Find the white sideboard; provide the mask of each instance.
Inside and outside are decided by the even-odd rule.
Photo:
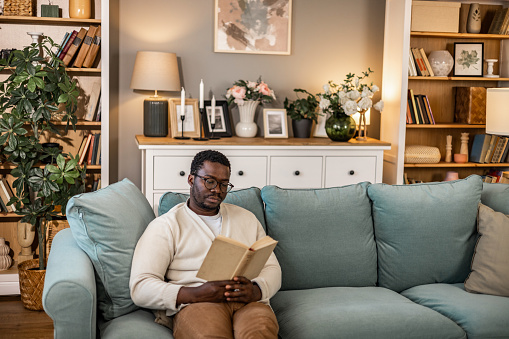
[[[218,150],[227,156],[231,164],[231,175],[230,182],[238,189],[246,188],[255,186],[261,188],[266,185],[276,185],[283,188],[314,188],[339,186],[366,181],[377,183],[382,182],[383,150],[390,150],[390,144],[374,139],[363,142],[351,141],[341,143],[322,138],[299,139],[295,138],[285,139],[242,138],[236,137],[205,141],[179,140],[168,138],[151,138],[138,135],[136,139],[138,147],[142,152],[142,191],[157,213],[159,199],[167,191],[189,193],[189,187],[187,180],[192,159],[197,152],[207,149]]]

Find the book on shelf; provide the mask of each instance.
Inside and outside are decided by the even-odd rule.
[[[102,104],[102,100],[101,96],[99,96],[99,100],[98,104],[97,111],[95,119],[96,122],[101,122],[101,118]]]
[[[98,147],[100,139],[100,133],[96,133],[95,135],[94,133],[93,145],[91,145],[92,149],[91,156],[89,164],[91,165],[95,165],[97,164],[96,162]]]
[[[424,95],[424,98],[426,102],[426,109],[430,119],[430,123],[432,124],[436,124],[431,107],[429,100],[427,95]]]
[[[423,123],[421,119],[422,119],[419,115],[418,110],[416,104],[414,93],[412,89],[409,89],[409,94],[410,102],[412,106],[414,117],[415,123],[417,124],[421,124]]]
[[[80,47],[73,65],[73,67],[81,68],[87,55],[94,38],[97,30],[97,26],[90,26],[87,33],[82,42],[81,47]]]
[[[100,137],[100,133],[99,133],[97,149],[95,158],[94,163],[96,165],[100,165],[101,146],[101,142],[102,138]]]
[[[82,165],[84,162],[89,148],[90,142],[92,138],[93,133],[89,133],[86,138],[86,140],[83,146],[81,153],[78,154],[80,154],[79,165]]]
[[[12,196],[11,195],[8,189],[8,184],[6,179],[2,178],[0,181],[0,198],[2,201],[2,208],[5,204],[6,210],[8,212],[14,212],[17,210],[16,209],[14,205],[8,205],[9,202]]]
[[[55,54],[57,58],[60,58],[61,53],[62,53],[65,46],[71,34],[72,33],[66,32],[60,44],[60,46]],[[56,66],[56,62],[55,62],[51,65],[54,67]]]
[[[209,281],[224,280],[230,280],[237,276],[243,276],[248,279],[252,279],[258,276],[278,242],[268,236],[266,236],[258,240],[250,246],[244,244],[233,239],[219,235],[214,240],[196,276],[201,279]]]
[[[491,163],[499,163],[503,153],[506,142],[506,138],[502,137],[499,137],[495,146],[494,147],[493,153],[490,160]]]
[[[509,26],[509,11],[506,9],[508,8],[503,8],[507,11],[504,11],[503,22],[499,30],[496,34],[499,34],[504,35],[508,34]]]
[[[474,136],[474,138],[471,150],[469,156],[469,162],[481,163],[482,153],[484,148],[484,154],[485,154],[490,141],[490,136],[486,134],[478,134]]]
[[[423,118],[424,124],[431,124],[426,110],[426,105],[424,99],[424,95],[419,94],[415,95],[415,97],[416,101],[419,108],[417,109],[420,110],[421,114]]]
[[[503,163],[509,163],[509,137],[505,137],[506,141],[507,139],[506,145],[504,149],[503,153],[500,159],[500,162]]]
[[[89,121],[94,121],[100,97],[101,88],[101,84],[100,80],[93,83],[90,95],[86,113],[85,112],[84,120]]]
[[[419,48],[419,50],[421,54],[423,60],[425,64],[427,70],[429,74],[429,76],[434,76],[434,73],[429,62],[429,61],[423,48]]]
[[[69,35],[65,43],[65,45],[61,52],[58,56],[59,59],[63,61],[64,58],[71,46],[79,31],[73,30]]]
[[[495,146],[498,140],[498,136],[494,135],[492,135],[490,141],[489,147],[484,158],[483,163],[489,163],[491,162],[491,158],[493,154]]]
[[[412,48],[411,50],[415,60],[417,72],[419,76],[429,76],[429,72],[427,70],[421,55],[420,51],[416,48]]]
[[[418,76],[415,63],[411,49],[410,48],[409,59],[409,76]]]
[[[92,67],[98,54],[99,49],[101,40],[101,26],[99,25],[96,31],[95,36],[87,54],[87,55],[83,63],[83,67],[88,68]]]
[[[80,30],[74,39],[62,61],[67,68],[71,63],[71,62],[77,51],[80,47],[84,38],[87,33],[87,31],[85,28],[81,28]]]
[[[92,155],[93,151],[94,141],[96,137],[96,134],[91,133],[91,137],[86,154],[86,163],[89,165],[93,164],[92,163]]]
[[[490,25],[488,32],[488,34],[501,34],[501,32],[503,24],[508,12],[508,8],[504,8],[496,10],[494,17]]]

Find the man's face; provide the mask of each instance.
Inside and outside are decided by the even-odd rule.
[[[213,162],[205,161],[202,166],[195,175],[189,175],[188,182],[191,186],[190,193],[189,208],[199,215],[216,215],[220,204],[225,198],[228,193],[221,190],[221,183],[228,183],[230,178],[230,172],[228,166]],[[208,189],[205,185],[205,179],[214,179],[219,183],[214,189]]]

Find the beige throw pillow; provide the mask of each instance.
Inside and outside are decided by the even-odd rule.
[[[477,242],[473,259],[472,258],[471,272],[465,281],[465,288],[468,292],[481,293],[509,297],[509,216],[494,210],[480,203],[478,213],[478,231],[480,236]]]

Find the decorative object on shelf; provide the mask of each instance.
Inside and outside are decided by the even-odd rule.
[[[178,91],[180,88],[180,81],[176,54],[172,53],[145,51],[137,51],[130,87],[131,89],[155,91],[154,95],[144,100],[144,135],[148,137],[166,137],[168,134],[168,100],[156,94],[158,90],[167,91]]]
[[[242,1],[240,4],[229,0],[215,0],[214,51],[214,52],[235,53],[268,54],[290,55],[291,51],[291,24],[292,0],[283,0],[260,3],[259,1]]]
[[[270,102],[276,99],[274,91],[269,88],[267,84],[262,81],[260,76],[256,82],[244,80],[235,81],[232,87],[228,89],[225,96],[229,105],[236,103],[239,110],[240,122],[236,124],[235,131],[238,137],[254,137],[257,132],[257,126],[254,120],[257,107],[260,102]]]
[[[4,11],[3,15],[8,16],[36,16],[36,12],[37,0],[4,0]]]
[[[40,311],[43,310],[42,297],[45,275],[46,270],[40,269],[39,259],[31,259],[18,264],[19,283],[21,300],[24,307],[30,310]]]
[[[494,65],[497,61],[498,63],[498,59],[485,59],[485,60],[487,64],[487,73],[485,76],[485,77],[492,78],[498,78],[501,76],[493,74],[494,69]]]
[[[297,138],[309,138],[311,134],[311,130],[313,122],[318,123],[318,118],[321,114],[318,109],[319,107],[319,103],[316,96],[303,89],[293,89],[299,99],[297,99],[291,102],[285,97],[284,106],[288,115],[292,120],[293,136]],[[308,94],[306,98],[299,98],[298,93]]]
[[[459,29],[459,20],[461,3],[456,2],[434,1],[417,1],[413,0],[411,8],[411,31],[430,32],[447,32],[458,33]]]
[[[436,50],[438,51],[433,51],[429,54],[428,59],[435,76],[440,77],[447,77],[451,71],[454,65],[454,60],[451,54],[446,50]]]
[[[35,236],[35,228],[29,223],[22,222],[18,222],[17,227],[17,239],[19,246],[20,244],[21,250],[18,256],[18,264],[24,261],[33,259],[35,253],[32,249],[31,244],[32,246]]]
[[[484,42],[460,42],[462,43],[454,42],[454,60],[453,75],[457,77],[483,77]]]
[[[468,159],[468,149],[469,133],[461,133],[461,137],[460,139],[461,141],[460,152],[458,153],[466,155],[466,159]]]
[[[444,181],[451,181],[458,180],[459,178],[459,173],[455,171],[447,171],[445,176]]]
[[[440,150],[437,147],[421,145],[409,145],[405,147],[404,158],[404,162],[409,164],[413,163],[418,164],[422,163],[429,164],[439,163],[441,158]]]
[[[509,114],[507,114],[507,107],[509,100],[509,88],[487,88],[486,113],[486,133],[491,134],[509,136]]]
[[[351,73],[347,74],[343,84],[338,85],[331,81],[327,84],[323,86],[324,92],[316,95],[321,99],[319,105],[323,112],[332,115],[327,119],[325,127],[326,132],[330,139],[334,141],[347,141],[354,136],[356,130],[355,121],[350,117],[354,114],[359,113],[364,114],[366,110],[372,107],[381,112],[383,109],[384,104],[381,100],[373,105],[372,98],[374,94],[379,90],[378,86],[371,84],[371,86],[360,82],[368,77],[373,71],[369,68],[359,77]],[[367,140],[367,133],[366,126],[364,123],[363,129],[364,134],[357,139],[363,141]],[[345,118],[346,115],[350,119]]]
[[[59,6],[57,5],[53,5],[51,0],[49,0],[49,5],[41,4],[41,17],[53,17],[57,18],[60,17],[59,8]]]
[[[452,135],[447,135],[446,138],[446,148],[445,162],[449,163],[452,162]]]
[[[214,136],[214,134],[216,126],[216,100],[214,94],[211,101],[211,113],[210,120],[211,134],[209,139],[214,140],[220,139],[220,137],[216,136]]]
[[[32,40],[32,44],[39,44],[40,37],[41,37],[45,34],[41,32],[27,32],[27,35],[31,36]]]
[[[4,238],[0,236],[0,271],[9,269],[12,263],[12,258],[9,256],[10,248],[6,243]]]
[[[263,112],[264,134],[264,138],[288,138],[287,115],[286,109],[275,109],[271,108],[269,109],[264,109]]]
[[[91,0],[69,0],[69,17],[71,18],[82,19],[88,19],[92,18],[92,9]]]
[[[201,79],[199,87],[199,104],[200,120],[199,118],[200,125],[199,130],[200,128],[200,136],[198,137],[193,138],[193,140],[200,141],[204,141],[208,140],[207,138],[203,137],[203,119],[208,117],[205,114],[204,99],[204,86],[203,79]]]
[[[199,121],[200,117],[198,99],[194,99],[184,98],[184,102],[182,105],[182,98],[170,98],[169,101],[170,128],[172,137],[189,138],[201,136],[199,131],[200,125]],[[182,126],[182,121],[184,122]]]
[[[214,136],[221,137],[231,137],[233,133],[230,115],[227,100],[216,100],[215,111],[215,119]],[[204,101],[205,111],[202,117],[204,120],[204,129],[206,137],[210,137],[212,129],[211,125],[212,107],[212,100]]]
[[[468,156],[467,154],[455,153],[454,156],[454,162],[457,163],[466,163],[468,160]]]
[[[466,27],[467,33],[471,33],[476,34],[480,33],[481,29],[481,11],[479,3],[471,3],[470,5],[467,22]]]
[[[455,98],[455,108],[454,121],[458,123],[469,124],[486,124],[486,87],[453,87],[456,93]]]

